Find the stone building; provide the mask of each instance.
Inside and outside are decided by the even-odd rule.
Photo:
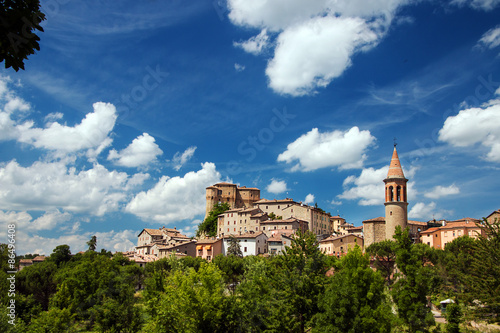
[[[363,226],[364,244],[366,248],[373,243],[382,241],[386,239],[392,240],[396,226],[401,226],[402,229],[406,228],[408,224],[407,209],[408,205],[407,198],[407,185],[408,179],[405,178],[395,146],[391,160],[387,177],[383,180],[385,184],[385,217],[379,217],[363,221]]]
[[[257,207],[253,207],[251,208],[239,208],[226,211],[218,216],[217,235],[220,237],[232,235],[238,235],[252,231],[256,232],[260,230],[260,222],[267,220],[268,218],[267,214],[263,212]]]
[[[240,187],[235,184],[225,182],[221,182],[213,185],[206,188],[206,212],[205,219],[216,203],[228,203],[231,209],[240,208],[249,208],[253,206],[254,202],[260,200],[260,190],[257,188],[248,188],[244,186]]]
[[[364,248],[364,242],[363,237],[357,236],[359,235],[350,234],[336,237],[338,236],[331,236],[319,242],[319,247],[322,252],[328,255],[340,256],[346,254],[349,250],[353,249],[357,245],[361,248],[362,252]]]

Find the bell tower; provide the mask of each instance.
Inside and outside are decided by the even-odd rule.
[[[407,208],[408,204],[407,199],[407,180],[405,177],[400,163],[395,144],[393,153],[387,177],[384,181],[385,185],[385,215],[386,239],[392,240],[396,226],[400,225],[402,229],[406,228],[408,220],[407,215]]]

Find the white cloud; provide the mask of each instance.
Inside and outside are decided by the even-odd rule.
[[[245,66],[237,63],[236,64],[235,62],[234,67],[237,72],[243,72],[241,71],[245,70]]]
[[[377,40],[377,36],[361,18],[340,18],[327,16],[314,18],[302,24],[290,28],[281,33],[278,38],[273,60],[269,62],[266,73],[269,78],[269,86],[277,92],[294,96],[306,95],[314,92],[316,88],[326,86],[335,78],[339,77],[351,64],[351,57],[355,52],[373,45]]]
[[[261,0],[257,1],[237,0],[228,0],[229,17],[232,23],[236,25],[261,29],[261,33],[245,42],[234,44],[252,53],[260,54],[264,46],[276,45],[274,57],[268,64],[266,72],[269,78],[270,87],[279,93],[295,96],[314,93],[316,88],[326,86],[335,78],[341,75],[351,63],[351,56],[360,51],[365,51],[376,45],[388,29],[399,6],[412,2],[408,0],[383,0],[379,1],[363,0]],[[267,30],[278,34],[276,43],[271,42]]]
[[[85,118],[78,124],[73,127],[60,124],[56,122],[52,122],[45,128],[33,128],[33,122],[27,122],[17,127],[20,132],[18,140],[21,142],[30,144],[38,148],[42,148],[50,150],[54,150],[64,154],[79,151],[85,149],[98,148],[100,151],[111,144],[110,133],[114,127],[117,116],[116,109],[113,104],[98,102],[93,104],[94,111],[87,114]]]
[[[424,202],[418,202],[413,206],[408,214],[409,218],[423,218],[427,220],[429,220],[433,217],[436,206],[435,202],[432,202],[428,204],[422,203]]]
[[[477,9],[487,11],[494,9],[496,6],[500,4],[500,0],[453,0],[449,3],[461,6],[467,5],[475,9]]]
[[[267,31],[268,30],[264,29],[259,33],[259,35],[252,37],[246,41],[242,42],[234,42],[233,45],[237,47],[240,47],[247,52],[256,55],[260,54],[263,50],[265,48],[266,48],[269,42],[269,36],[267,35]]]
[[[147,133],[143,133],[143,134],[134,139],[126,148],[119,152],[114,149],[110,151],[107,159],[113,161],[117,165],[128,167],[137,167],[146,165],[156,160],[157,156],[163,155],[163,152],[155,142],[155,139]]]
[[[174,163],[174,169],[177,171],[181,169],[183,165],[189,161],[193,156],[197,148],[196,146],[192,146],[188,148],[182,153],[178,152],[174,155],[172,162]]]
[[[310,204],[314,203],[315,199],[315,196],[312,194],[308,194],[305,199],[304,202],[304,204]]]
[[[61,161],[52,163],[42,162],[36,162],[28,167],[23,167],[15,161],[11,161],[4,166],[0,168],[0,209],[53,211],[60,208],[72,212],[88,213],[100,216],[108,212],[118,210],[120,203],[126,201],[129,191],[135,186],[143,183],[150,175],[139,173],[129,177],[126,173],[108,170],[101,165],[95,164],[91,169],[78,171],[73,167],[69,168]]]
[[[443,126],[439,132],[439,140],[450,144],[454,146],[461,147],[471,146],[478,143],[490,149],[486,156],[487,161],[500,162],[500,100],[492,100],[480,108],[471,108],[460,111],[456,116],[451,116],[446,119]]]
[[[12,118],[18,119],[30,110],[30,105],[25,101],[16,95],[14,91],[9,88],[9,85],[12,81],[10,77],[0,75],[0,141],[16,139],[19,135],[19,131],[17,127],[18,123]]]
[[[220,181],[220,174],[216,169],[215,164],[206,162],[199,171],[186,173],[183,177],[176,177],[170,178],[166,176],[161,177],[157,184],[151,189],[146,192],[140,192],[128,203],[125,210],[139,217],[144,220],[152,221],[165,224],[193,218],[197,215],[205,213],[206,204],[205,191],[206,187],[214,184]]]
[[[363,169],[359,177],[354,176],[352,175],[347,177],[343,182],[344,192],[336,197],[349,200],[359,200],[358,204],[362,206],[373,205],[382,205],[385,199],[384,192],[385,185],[383,181],[387,176],[389,166],[385,166],[379,169],[369,168]],[[408,182],[407,185],[408,201],[415,197],[417,193],[414,187],[414,182]],[[410,168],[410,171],[404,171],[405,174],[415,174],[414,168]]]
[[[494,27],[496,28],[491,29],[485,33],[479,41],[479,44],[487,47],[491,49],[496,47],[500,45],[500,26]]]
[[[127,230],[103,232],[96,232],[88,231],[83,233],[76,228],[72,228],[69,233],[53,237],[44,237],[32,232],[43,229],[31,229],[42,218],[47,220],[58,219],[58,223],[67,222],[67,217],[65,213],[59,213],[62,217],[56,213],[47,213],[41,217],[33,221],[31,215],[26,212],[4,212],[0,210],[0,225],[3,230],[7,230],[7,224],[16,223],[16,252],[19,254],[34,253],[50,255],[55,248],[59,245],[69,245],[72,253],[76,253],[80,251],[84,251],[88,249],[87,241],[95,234],[97,238],[97,247],[100,251],[101,247],[112,252],[119,251],[124,251],[133,249],[137,241],[138,230]],[[4,243],[7,241],[6,232],[0,236],[0,243]],[[75,225],[80,225],[77,221]]]
[[[270,193],[277,194],[279,194],[288,191],[287,185],[285,181],[280,180],[272,179],[270,184],[266,187],[266,191]]]
[[[292,171],[310,171],[326,167],[337,167],[340,169],[361,168],[366,157],[365,152],[368,147],[374,143],[375,139],[368,130],[360,131],[356,126],[347,131],[337,131],[321,133],[315,128],[298,138],[287,146],[287,150],[279,155],[277,160],[281,162],[291,163],[296,161],[298,162],[292,169]]]
[[[441,186],[435,186],[431,191],[424,194],[425,197],[433,199],[438,199],[442,197],[456,194],[460,193],[460,189],[455,185],[453,184],[447,187]]]
[[[422,202],[418,202],[411,208],[408,214],[409,218],[415,218],[427,220],[436,219],[441,219],[447,216],[451,216],[453,212],[448,210],[440,209],[436,209],[436,203],[432,202],[428,204]]]

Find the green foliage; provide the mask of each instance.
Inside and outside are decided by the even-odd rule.
[[[225,256],[221,254],[213,258],[212,263],[217,266],[220,271],[223,272],[223,276],[226,287],[234,293],[236,287],[243,278],[244,268],[244,260],[241,256],[231,255]]]
[[[226,320],[227,316],[232,311],[228,311],[232,300],[223,294],[225,289],[222,272],[214,265],[203,262],[197,273],[192,267],[185,270],[179,269],[164,278],[164,292],[158,293],[155,298],[146,299],[151,319],[146,326],[145,331],[152,332],[224,332],[233,331],[227,325],[231,322]]]
[[[88,321],[90,327],[96,322],[98,327],[105,331],[122,330],[128,326],[137,328],[141,317],[138,309],[134,307],[135,301],[134,297],[135,287],[141,281],[142,269],[132,262],[125,260],[121,256],[111,259],[105,255],[101,255],[89,250],[77,261],[64,266],[57,274],[58,288],[57,292],[51,300],[51,306],[61,309],[68,309],[72,314],[76,314],[76,319]]]
[[[16,274],[16,287],[19,293],[27,297],[33,296],[36,305],[40,305],[43,311],[48,311],[50,298],[56,293],[56,283],[55,278],[57,271],[57,267],[56,263],[48,260],[27,267]]]
[[[97,239],[95,235],[93,235],[89,241],[87,242],[88,248],[89,246],[88,250],[91,251],[95,251],[96,249],[97,243]]]
[[[375,258],[374,265],[377,270],[381,273],[389,287],[392,283],[392,276],[394,272],[395,267],[396,249],[396,243],[391,240],[386,240],[371,244],[365,251]]]
[[[35,318],[31,320],[30,324],[26,327],[24,332],[29,333],[67,333],[76,332],[76,329],[73,327],[72,322],[74,317],[68,309],[59,309],[53,308],[48,311],[42,312]]]
[[[49,259],[55,263],[58,267],[67,262],[71,260],[71,254],[70,247],[67,245],[59,245],[54,249],[52,254],[50,255]]]
[[[218,202],[220,203],[215,204],[210,212],[206,218],[203,222],[199,224],[196,234],[197,238],[204,234],[209,237],[215,237],[217,234],[217,228],[218,216],[224,212],[230,209],[230,205],[227,203],[222,203]]]
[[[229,238],[228,242],[228,246],[227,255],[231,255],[241,257],[243,257],[243,253],[242,253],[240,245],[240,241],[235,237],[232,235],[230,235]]]
[[[473,254],[473,259],[470,266],[470,275],[468,278],[468,283],[470,290],[469,299],[473,299],[479,301],[481,306],[475,308],[475,314],[480,318],[495,322],[500,322],[500,220],[490,224],[486,219],[482,219],[484,224],[480,225],[483,234],[478,237]]]
[[[460,333],[460,324],[462,320],[462,312],[458,303],[451,303],[447,305],[446,310],[446,314],[445,316],[447,321],[446,328],[446,332],[449,333]]]
[[[409,332],[423,332],[427,331],[429,327],[435,324],[434,318],[430,309],[427,305],[427,296],[430,290],[430,285],[432,274],[430,266],[424,266],[426,251],[429,247],[424,244],[419,244],[423,246],[414,246],[409,236],[408,227],[403,232],[399,226],[396,229],[394,237],[396,240],[396,263],[400,273],[397,274],[397,280],[394,284],[392,292],[393,299],[396,305],[399,319],[408,327]]]
[[[324,295],[319,299],[319,306],[322,311],[315,316],[315,326],[312,332],[358,332],[362,333],[377,332],[390,332],[391,328],[392,314],[391,309],[384,291],[384,280],[379,272],[375,272],[370,268],[368,255],[363,255],[360,248],[357,246],[338,262],[338,268],[333,276],[329,281]]]
[[[39,43],[40,39],[35,33],[36,30],[43,32],[43,28],[39,25],[45,18],[45,14],[40,11],[40,0],[11,0],[7,1],[0,1],[0,15],[1,19],[0,30],[0,62],[5,60],[5,68],[12,67],[16,72],[20,69],[24,69],[24,61],[30,55],[35,53],[35,50],[40,50]]]

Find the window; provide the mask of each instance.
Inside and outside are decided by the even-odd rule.
[[[244,252],[247,252],[247,247],[244,247]]]
[[[266,227],[264,225],[263,229],[264,231]]]
[[[427,243],[430,247],[430,242],[428,242]]]

